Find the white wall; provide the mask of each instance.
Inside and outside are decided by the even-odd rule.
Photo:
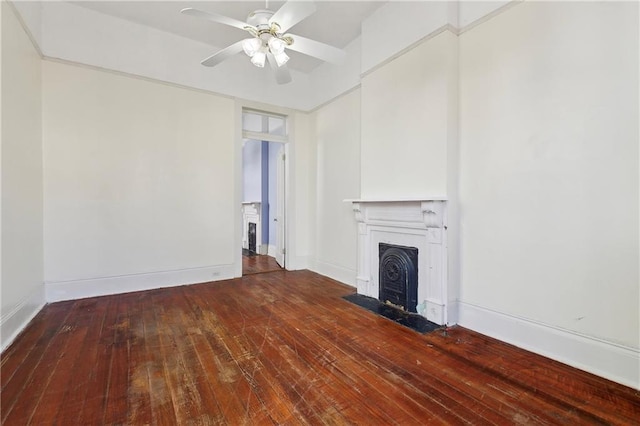
[[[1,33],[1,74],[2,78],[1,115],[1,236],[1,347],[5,348],[16,335],[44,304],[43,273],[43,207],[41,109],[41,59],[20,23],[11,5],[2,0]]]
[[[569,3],[527,2],[510,9],[460,36],[460,141],[461,145],[462,289],[462,324],[608,377],[640,388],[638,365],[639,329],[638,220],[638,3]],[[567,348],[552,339],[536,339],[533,333],[509,335],[519,327],[541,330],[571,343]]]
[[[222,97],[81,67],[45,61],[43,71],[44,194],[45,276],[50,300],[93,294],[202,281],[232,276],[234,238],[232,226],[235,199],[233,194],[234,164],[234,101]]]
[[[360,190],[360,125],[359,121],[360,103],[360,91],[356,90],[337,99],[314,113],[316,141],[315,159],[316,163],[315,193],[315,263],[314,270],[348,284],[355,286],[357,245],[357,228],[351,204],[344,202],[345,199],[358,198]]]
[[[295,146],[295,183],[294,187],[296,204],[294,211],[295,217],[294,235],[296,251],[296,257],[295,266],[299,269],[307,269],[315,246],[312,233],[314,229],[313,224],[315,223],[312,218],[313,212],[314,193],[312,184],[315,180],[315,122],[310,114],[296,112],[292,114],[295,131],[293,142]]]
[[[361,198],[389,197],[393,198],[447,195],[447,146],[449,134],[449,104],[451,100],[450,80],[455,79],[457,37],[448,31],[444,32],[420,44],[403,55],[384,65],[364,77],[362,81],[362,99],[361,122],[362,129],[361,170]]]

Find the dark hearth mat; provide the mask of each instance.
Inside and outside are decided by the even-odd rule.
[[[415,313],[406,312],[383,303],[376,299],[366,296],[358,294],[351,294],[342,297],[346,300],[368,310],[416,331],[420,333],[427,333],[443,327],[427,320],[419,314]]]
[[[252,257],[250,256],[255,256],[258,254],[256,253],[244,248],[242,250],[242,254],[243,256],[247,256]]]

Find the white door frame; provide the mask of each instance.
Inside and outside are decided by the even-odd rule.
[[[282,142],[285,156],[284,167],[285,192],[284,203],[285,218],[284,225],[285,269],[290,270],[296,270],[295,257],[295,209],[295,148],[294,144],[295,134],[294,111],[284,108],[268,105],[259,104],[237,99],[235,103],[235,121],[236,135],[234,143],[234,205],[234,228],[233,261],[234,277],[242,277],[242,210],[243,192],[242,145],[243,138],[251,138],[251,132],[243,132],[242,125],[242,114],[245,109],[285,116],[287,128],[287,137],[280,137],[273,135],[265,139],[263,134],[255,134],[260,136],[252,139]]]
[[[285,256],[286,250],[286,212],[285,208],[286,204],[286,190],[285,167],[286,156],[284,143],[278,148],[276,168],[276,188],[277,193],[276,208],[276,217],[272,219],[277,222],[275,239],[276,243],[276,249],[275,258],[278,265],[286,269],[286,260]]]

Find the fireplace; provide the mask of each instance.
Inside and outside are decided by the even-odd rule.
[[[261,253],[262,232],[261,231],[261,202],[243,202],[242,205],[243,225],[242,244],[242,248],[255,253]]]
[[[358,225],[358,257],[356,283],[358,293],[400,306],[409,311],[418,313],[430,321],[440,325],[455,323],[455,302],[449,307],[449,297],[455,298],[454,293],[449,295],[447,261],[447,207],[445,199],[417,199],[415,200],[351,200]]]
[[[379,243],[379,300],[409,312],[417,312],[416,309],[418,293],[418,249],[414,247],[408,247],[383,243]]]
[[[257,251],[257,224],[249,221],[248,226],[248,250],[251,252],[256,253]]]

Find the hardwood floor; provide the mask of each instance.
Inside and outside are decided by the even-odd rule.
[[[58,303],[47,305],[1,357],[1,421],[5,425],[40,424],[367,424],[638,424],[640,417],[640,396],[638,392],[459,327],[423,336],[340,299],[354,290],[309,271],[287,272],[281,271],[224,281]]]
[[[272,272],[277,271],[281,271],[282,269],[278,264],[273,257],[265,255],[255,255],[251,256],[243,255],[243,275],[249,275],[259,273]]]

